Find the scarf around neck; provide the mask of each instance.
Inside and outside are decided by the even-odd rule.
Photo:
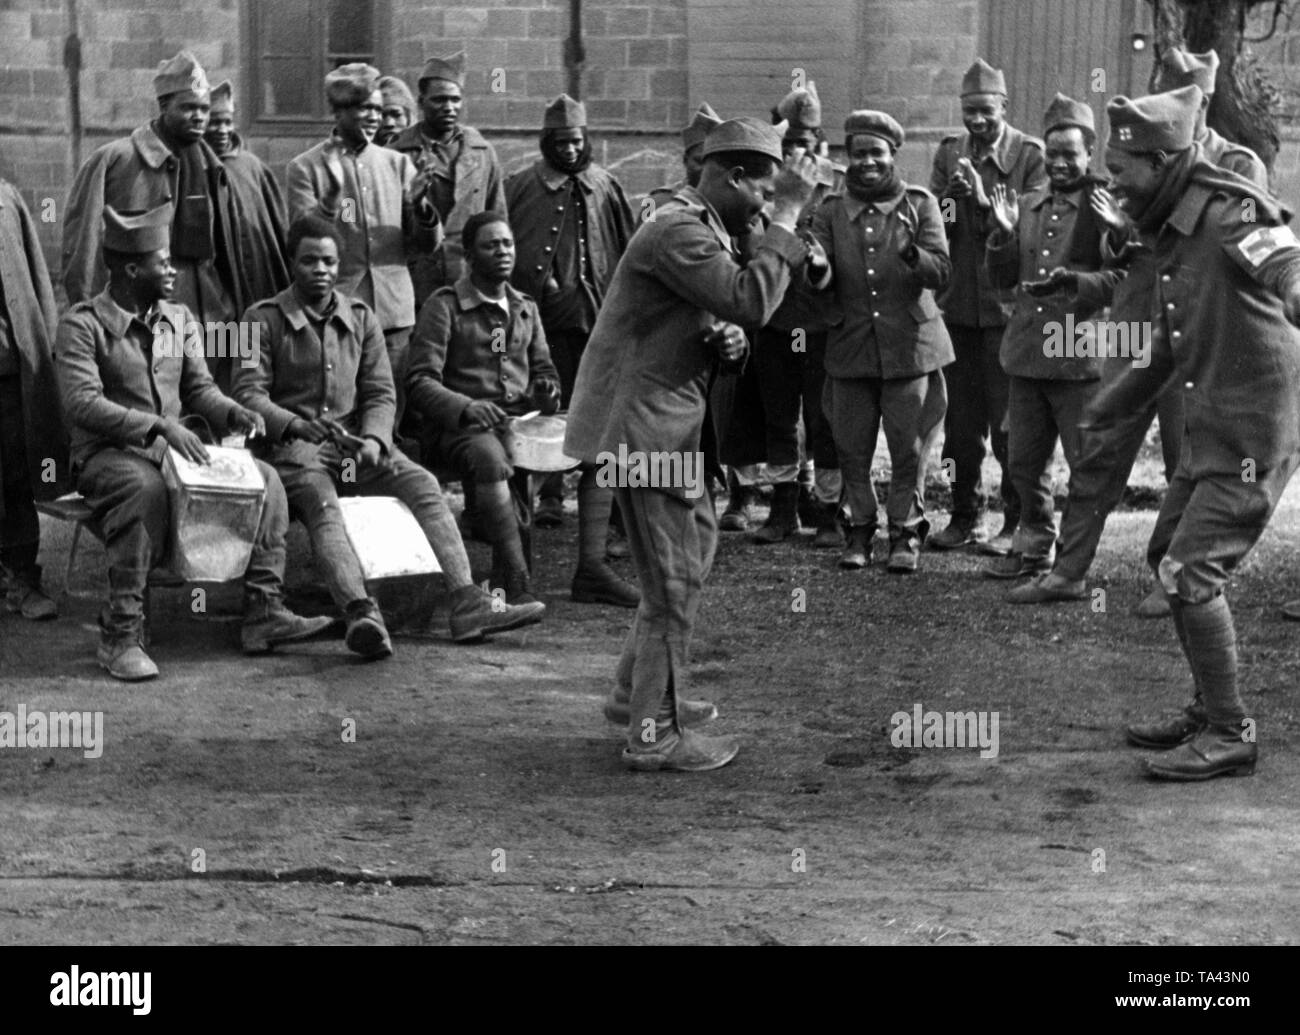
[[[845,175],[845,186],[849,194],[856,199],[865,203],[869,203],[887,199],[901,194],[903,190],[903,183],[895,167],[886,178],[884,178],[873,187],[868,188],[856,183],[851,175]]]

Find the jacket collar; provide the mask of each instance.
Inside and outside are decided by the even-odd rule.
[[[715,233],[725,250],[733,254],[737,251],[733,240],[726,230],[719,215],[711,204],[700,194],[697,188],[685,186],[673,196],[693,207],[701,208],[701,220]]]
[[[870,208],[888,215],[899,205],[909,186],[901,181],[902,186],[898,194],[892,197],[869,202],[859,199],[846,191],[843,197],[844,205],[850,220],[855,220],[865,211]]]
[[[152,123],[136,128],[131,135],[131,139],[140,157],[145,164],[155,170],[161,168],[169,159],[173,159],[174,155],[158,135]]]
[[[542,157],[533,165],[538,177],[546,188],[553,192],[558,190],[565,185],[571,174],[556,169]],[[585,169],[578,173],[572,175],[583,187],[587,193],[592,193],[595,188],[595,180],[591,174],[592,164],[589,164]]]
[[[1051,204],[1054,198],[1059,199],[1069,206],[1077,210],[1080,206],[1083,194],[1083,187],[1065,193],[1054,191],[1048,186],[1038,192],[1039,196],[1030,201],[1029,207],[1036,210]]]
[[[422,132],[422,122],[418,122],[402,130],[386,147],[398,150],[420,150],[429,142]],[[486,149],[489,145],[479,131],[470,126],[460,125],[457,131],[461,138],[465,147],[480,149]]]
[[[150,325],[147,319],[148,313],[141,317],[124,310],[112,297],[107,286],[91,299],[91,307],[96,316],[109,334],[115,341],[125,337],[130,329],[132,323],[137,323],[148,332]],[[158,301],[150,312],[156,314],[155,318],[167,319],[176,327],[175,313],[170,310],[174,308],[164,301]]]
[[[482,305],[496,303],[486,300],[473,284],[468,270],[458,278],[454,285],[459,307],[462,311],[470,311]],[[507,281],[505,285],[505,292],[512,320],[524,307],[524,296]]]
[[[292,329],[300,331],[308,326],[308,318],[292,284],[270,300],[281,310]],[[331,318],[339,322],[346,330],[355,335],[357,331],[349,300],[336,290],[331,294],[335,305]]]
[[[1025,135],[1004,121],[1001,133],[986,157],[990,158],[1004,175],[1010,172],[1018,159],[1025,140]],[[973,139],[967,131],[962,140],[962,153],[974,161]]]
[[[355,156],[360,155],[370,148],[375,145],[371,142],[364,143],[361,147],[353,147],[345,142],[339,134],[336,128],[330,134],[327,143],[336,147],[347,154]]]

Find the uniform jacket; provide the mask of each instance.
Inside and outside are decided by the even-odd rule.
[[[179,418],[182,413],[204,416],[215,435],[225,432],[234,403],[217,388],[202,355],[186,355],[182,345],[196,317],[184,306],[159,300],[151,314],[166,327],[166,337],[178,347],[156,349],[154,343],[164,338],[140,318],[121,309],[106,289],[92,299],[74,304],[59,322],[56,333],[55,364],[65,415],[71,430],[73,464],[78,467],[103,448],[121,448],[159,465],[168,445],[152,431],[157,417]]]
[[[391,451],[396,392],[382,329],[373,311],[363,302],[334,291],[334,310],[326,320],[323,343],[308,318],[292,287],[251,307],[243,318],[259,327],[259,364],[247,367],[240,363],[233,376],[232,394],[243,405],[265,417],[269,443],[282,443],[289,425],[298,417],[311,420],[321,417],[335,419],[356,435],[375,438]]]
[[[827,375],[839,378],[906,378],[924,375],[954,361],[951,340],[933,295],[947,284],[950,273],[948,246],[936,198],[924,188],[905,184],[896,197],[866,203],[848,194],[833,197],[817,211],[812,228],[831,261],[834,299],[843,319],[829,330],[825,362]],[[917,262],[910,266],[900,254],[912,242],[917,246]],[[903,212],[916,229],[914,233],[904,227]]]
[[[273,173],[254,153],[245,149],[238,133],[233,133],[231,149],[220,157],[242,214],[238,244],[249,288],[249,303],[273,296],[290,284],[289,261],[284,251],[288,230],[287,208],[283,192]]]
[[[421,249],[411,256],[411,275],[415,286],[417,301],[420,306],[434,289],[453,284],[465,272],[461,235],[466,219],[479,211],[496,211],[508,216],[503,174],[493,146],[474,128],[461,125],[462,146],[454,165],[454,206],[444,223],[445,236],[438,247]],[[427,151],[419,123],[405,129],[387,146],[405,155],[418,170],[422,168]]]
[[[537,301],[549,323],[548,302],[557,289],[547,290],[560,235],[576,233],[591,264],[586,278],[593,293],[592,310],[598,312],[616,267],[637,225],[623,188],[609,172],[594,163],[574,177],[582,192],[587,216],[584,227],[577,224],[578,212],[569,210],[569,175],[556,170],[542,158],[506,179],[505,193],[516,244],[516,264],[511,284]],[[559,276],[558,292],[583,290],[582,283],[565,283]]]
[[[291,221],[306,213],[318,214],[335,221],[344,239],[336,291],[370,305],[385,331],[410,327],[415,323],[416,299],[407,265],[408,257],[432,245],[437,233],[432,225],[422,225],[405,195],[417,171],[405,154],[371,144],[355,152],[333,136],[292,159],[288,166],[288,201]],[[345,175],[339,211],[327,211],[322,205],[328,200],[330,181],[325,160],[331,150],[340,158]]]
[[[1269,187],[1268,173],[1263,163],[1252,149],[1228,140],[1207,126],[1205,134],[1199,141],[1205,159],[1216,166],[1237,173],[1267,191]]]
[[[1194,181],[1181,197],[1146,257],[1131,265],[1128,281],[1144,281],[1143,270],[1149,270],[1151,291],[1122,300],[1127,310],[1121,314],[1118,290],[1111,318],[1136,319],[1145,299],[1143,318],[1153,322],[1151,363],[1145,368],[1128,364],[1115,383],[1106,383],[1085,412],[1083,428],[1100,430],[1146,404],[1173,378],[1182,383],[1186,425],[1182,461],[1192,478],[1213,475],[1242,478],[1248,459],[1256,473],[1271,469],[1300,451],[1300,331],[1287,320],[1282,299],[1300,276],[1300,246],[1291,230],[1261,207],[1256,221],[1244,221],[1241,198]]]
[[[488,400],[517,415],[533,408],[527,394],[534,378],[543,377],[558,383],[558,374],[552,361],[537,306],[533,300],[507,283],[508,319],[499,306],[482,300],[466,273],[455,285],[436,290],[423,308],[410,344],[407,385],[409,403],[439,430],[458,431],[465,408],[473,401]]]
[[[974,161],[969,133],[944,136],[934,158],[930,190],[939,199],[941,214],[951,213],[954,218],[945,220],[953,271],[947,287],[937,298],[948,323],[969,327],[993,327],[1005,325],[1011,316],[1013,297],[1009,289],[998,290],[990,281],[984,257],[987,238],[993,227],[989,211],[980,209],[972,196],[965,199],[945,198],[948,183],[962,156]],[[991,152],[975,165],[987,195],[1000,182],[1022,195],[1046,184],[1042,142],[1006,124]]]
[[[1001,341],[1000,362],[1006,373],[1020,377],[1055,380],[1092,380],[1101,376],[1102,359],[1071,356],[1046,355],[1044,346],[1053,327],[1075,340],[1074,330],[1109,303],[1123,270],[1104,264],[1101,249],[1102,226],[1090,220],[1079,221],[1081,210],[1090,204],[1086,187],[1064,194],[1044,187],[1020,199],[1020,223],[1010,235],[996,228],[987,240],[987,261],[992,282],[999,287],[1015,287],[1014,312]],[[1065,267],[1079,273],[1078,293],[1060,291],[1036,298],[1019,286],[1023,281],[1042,280],[1055,267]],[[1081,227],[1092,227],[1092,241],[1079,241],[1076,232]]]
[[[806,247],[792,234],[780,227],[769,227],[755,256],[743,270],[736,263],[731,239],[715,211],[694,188],[686,188],[635,234],[617,269],[580,365],[568,417],[565,454],[594,463],[602,452],[617,454],[621,444],[631,451],[694,453],[699,450],[707,384],[717,353],[701,339],[719,320],[750,327],[765,324],[779,305],[794,269],[806,261]],[[680,486],[663,490],[684,498],[687,488]]]
[[[101,256],[103,208],[109,204],[120,212],[138,212],[177,202],[180,163],[149,124],[138,128],[127,138],[112,141],[97,149],[78,171],[70,191],[63,224],[62,257],[64,287],[71,302],[86,301],[106,287],[109,278]],[[204,165],[212,207],[213,238],[217,253],[214,259],[201,261],[172,258],[177,271],[175,299],[203,320],[233,320],[251,300],[237,239],[240,234],[256,232],[256,228],[244,221],[220,159],[204,140],[192,144]]]
[[[56,302],[35,224],[18,191],[6,181],[0,179],[0,290],[8,317],[11,341],[20,379],[28,469],[36,498],[52,498],[70,490],[71,481],[68,460],[68,437],[63,423],[51,348],[56,322]],[[52,472],[46,463],[47,458],[55,461]],[[3,499],[0,493],[0,516],[3,516]]]

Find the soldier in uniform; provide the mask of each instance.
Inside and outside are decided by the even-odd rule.
[[[205,139],[224,165],[230,186],[238,201],[240,216],[239,248],[252,302],[272,296],[289,284],[288,264],[283,251],[287,230],[287,207],[279,182],[262,160],[245,146],[238,132],[234,129],[235,107],[232,84],[227,80],[212,89],[210,115]]]
[[[1089,166],[1095,141],[1095,121],[1091,107],[1058,93],[1043,117],[1048,187],[1020,197],[1000,185],[994,188],[992,214],[997,227],[988,239],[987,262],[995,284],[1016,287],[1015,311],[1001,342],[1001,364],[1009,379],[1009,468],[1021,506],[1021,519],[1009,554],[992,560],[983,573],[989,577],[1010,579],[1049,571],[1057,532],[1049,467],[1058,439],[1072,472],[1079,460],[1078,424],[1084,407],[1095,393],[1103,365],[1097,349],[1076,350],[1078,331],[1088,329],[1087,320],[1108,303],[1120,271],[1102,266],[1101,239],[1104,228],[1090,204],[1090,192],[1100,182],[1090,175]],[[1033,273],[1044,266],[1051,272],[1044,278]]]
[[[176,220],[169,205],[129,217],[105,207],[103,231],[97,233],[109,273],[109,285],[92,299],[74,304],[57,327],[55,359],[64,412],[72,433],[72,458],[78,487],[103,534],[109,563],[109,602],[101,613],[97,662],[115,678],[129,682],[155,678],[159,670],[143,649],[143,605],[149,571],[165,559],[170,535],[170,504],[160,465],[169,446],[187,460],[204,464],[210,457],[200,438],[181,423],[182,411],[201,415],[215,432],[266,433],[261,417],[220,393],[202,359],[180,348],[156,348],[159,341],[185,342],[195,315],[170,300],[177,278],[168,250]],[[284,490],[274,470],[258,463],[267,491],[244,583],[244,621],[240,636],[245,653],[264,653],[276,645],[316,636],[332,624],[330,618],[300,618],[283,605],[283,580],[288,513]]]
[[[160,108],[158,118],[136,129],[128,138],[113,141],[97,149],[78,171],[69,194],[62,241],[63,282],[70,302],[86,301],[101,292],[109,277],[102,259],[102,212],[107,205],[121,212],[140,212],[171,203],[175,220],[168,248],[176,273],[176,299],[206,324],[235,320],[251,300],[238,237],[253,229],[244,225],[223,164],[204,139],[210,112],[210,87],[204,71],[190,52],[183,51],[160,65],[152,83]],[[209,367],[222,383],[228,383],[230,357],[208,356]]]
[[[727,764],[739,750],[735,738],[698,735],[690,726],[717,714],[712,704],[687,699],[688,645],[716,542],[717,523],[709,493],[680,479],[657,477],[648,484],[633,475],[633,458],[676,457],[680,473],[698,453],[710,370],[719,358],[734,362],[748,347],[740,326],[762,326],[777,308],[793,273],[802,274],[808,251],[793,230],[815,183],[815,162],[797,153],[777,176],[782,154],[779,131],[754,119],[734,119],[715,127],[704,143],[705,166],[698,188],[685,188],[635,235],[615,274],[580,367],[567,427],[565,453],[597,465],[614,481],[642,591],[641,603],[616,672],[616,688],[606,707],[606,717],[626,724],[625,764],[637,770],[708,770]],[[732,238],[743,232],[775,192],[773,220],[749,265],[741,270],[732,253]]]
[[[887,570],[896,573],[914,573],[929,527],[924,508],[925,460],[939,432],[947,402],[942,368],[953,360],[953,348],[933,295],[944,288],[950,273],[948,246],[936,198],[925,188],[906,184],[896,173],[895,158],[905,134],[896,119],[881,111],[854,111],[845,122],[846,193],[828,200],[815,214],[812,230],[827,254],[841,320],[831,328],[826,349],[825,407],[842,465],[852,525],[839,565],[852,570],[868,566],[878,519],[878,502],[871,479],[871,465],[882,421],[890,452],[892,475],[887,504],[890,551]]]
[[[1128,738],[1135,745],[1169,750],[1146,763],[1151,774],[1163,779],[1200,780],[1223,774],[1253,772],[1257,753],[1254,731],[1238,692],[1236,636],[1224,589],[1230,574],[1257,542],[1300,459],[1300,281],[1300,243],[1287,225],[1291,214],[1264,190],[1203,160],[1192,131],[1202,96],[1198,87],[1191,87],[1134,100],[1117,96],[1108,105],[1111,133],[1106,160],[1117,198],[1151,253],[1150,273],[1137,272],[1147,282],[1145,318],[1153,323],[1152,352],[1148,366],[1127,365],[1118,379],[1105,385],[1084,413],[1083,452],[1105,457],[1108,432],[1149,401],[1172,378],[1183,384],[1186,441],[1152,533],[1147,558],[1169,597],[1175,629],[1191,670],[1194,692],[1183,713],[1163,722],[1128,726]]]
[[[421,121],[400,132],[388,146],[407,156],[416,167],[420,188],[433,204],[446,234],[438,247],[419,251],[411,256],[411,272],[417,305],[422,305],[432,290],[455,283],[465,271],[461,240],[465,221],[474,213],[486,210],[507,213],[503,173],[494,148],[476,129],[460,123],[463,99],[465,56],[463,51],[448,58],[429,58],[417,82]]]
[[[347,616],[347,647],[366,658],[383,658],[393,651],[377,602],[366,592],[362,568],[344,528],[338,502],[339,495],[390,495],[407,503],[436,555],[451,594],[449,625],[454,641],[465,642],[538,621],[545,611],[545,604],[501,605],[473,582],[463,542],[434,475],[406,457],[393,442],[395,388],[382,333],[374,313],[365,303],[336,290],[341,236],[333,221],[306,215],[291,225],[288,242],[294,281],[290,288],[251,307],[243,319],[258,326],[262,345],[257,366],[241,367],[236,376],[235,397],[265,421],[267,433],[260,453],[280,474],[292,514],[306,525],[335,603]]]
[[[439,215],[408,156],[400,152],[372,145],[381,120],[382,94],[378,86],[379,72],[369,65],[354,63],[338,67],[325,77],[325,91],[336,123],[330,137],[292,159],[287,168],[290,219],[314,213],[338,224],[343,244],[337,270],[341,292],[370,306],[383,329],[391,370],[398,388],[394,427],[399,434],[415,439],[412,428],[404,425],[406,356],[416,315],[416,297],[407,265],[408,257],[425,254],[437,244],[442,231]]]
[[[1000,466],[1004,516],[1002,531],[985,546],[993,553],[1007,553],[1019,518],[1019,501],[1008,469],[1007,434],[1003,429],[1009,385],[999,360],[1001,340],[1011,309],[1011,291],[997,289],[990,281],[984,257],[991,221],[991,194],[997,183],[1023,194],[1046,182],[1041,142],[1006,124],[1007,94],[1003,73],[979,59],[967,70],[961,85],[962,118],[967,132],[943,138],[934,158],[930,189],[938,198],[949,240],[953,274],[939,300],[957,358],[945,371],[948,399],[943,454],[945,465],[952,464],[952,515],[948,526],[928,540],[937,549],[952,549],[978,541],[981,509],[981,471],[987,435]],[[1034,275],[1044,277],[1050,271],[1036,266]]]
[[[751,535],[751,541],[765,545],[782,541],[799,529],[800,463],[798,427],[802,410],[805,450],[814,463],[814,486],[808,501],[809,513],[816,521],[815,548],[836,548],[845,544],[838,518],[843,487],[834,437],[822,406],[827,333],[837,314],[831,295],[814,294],[796,282],[791,285],[781,305],[766,326],[757,331],[752,362],[756,365],[764,417],[767,473],[774,486],[772,506],[765,524]],[[787,125],[782,147],[788,155],[796,148],[815,155],[821,129],[821,103],[812,80],[804,88],[790,92],[775,108],[776,118]],[[801,215],[798,232],[810,236],[815,215],[829,196],[843,191],[843,170],[819,155],[817,187]]]
[[[480,524],[493,547],[492,587],[505,589],[507,603],[531,602],[530,576],[509,481],[515,472],[500,432],[509,427],[509,418],[535,410],[553,414],[559,407],[560,385],[536,303],[509,283],[515,264],[515,244],[508,221],[499,213],[476,213],[466,222],[464,248],[469,268],[455,286],[437,289],[422,308],[413,339],[408,386],[412,405],[419,409],[430,444],[429,454],[454,465],[464,482],[474,483]]]
[[[55,497],[68,489],[67,435],[63,426],[50,346],[56,320],[56,302],[35,225],[17,188],[0,179],[0,569],[7,610],[34,621],[57,617],[56,604],[42,591],[39,565],[40,525],[35,499]]]
[[[1211,164],[1241,175],[1265,191],[1270,190],[1267,169],[1253,150],[1244,145],[1227,139],[1206,124],[1207,115],[1215,90],[1220,58],[1214,49],[1196,55],[1177,47],[1170,47],[1161,55],[1159,85],[1160,91],[1170,91],[1194,84],[1202,90],[1202,103],[1197,113],[1194,131],[1195,141],[1201,149],[1203,158]]]
[[[593,160],[585,106],[563,94],[546,108],[539,144],[541,155],[531,166],[508,177],[505,188],[517,253],[512,285],[538,303],[552,360],[559,372],[563,407],[567,408],[582,355],[615,268],[635,228],[635,219],[621,184]],[[635,607],[639,599],[634,589],[604,564],[613,492],[595,484],[594,472],[585,473],[578,488],[579,562],[572,593],[575,600]],[[563,474],[556,473],[542,480],[535,522],[540,527],[555,527],[562,522]]]

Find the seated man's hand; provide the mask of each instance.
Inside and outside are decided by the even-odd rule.
[[[463,412],[461,419],[461,425],[471,428],[488,429],[493,428],[509,419],[505,411],[489,400],[475,400],[468,405]]]
[[[295,418],[286,429],[285,439],[298,439],[306,441],[312,444],[319,444],[331,438],[331,428],[325,423],[319,420],[308,420],[301,418]]]
[[[207,464],[210,460],[210,456],[201,439],[177,420],[169,418],[161,420],[157,433],[185,459],[197,464]]]
[[[387,462],[382,445],[375,438],[366,438],[356,454],[357,463],[362,468],[385,466]]]
[[[232,432],[245,434],[246,438],[265,437],[266,433],[266,427],[264,419],[261,414],[243,407],[237,407],[232,410],[228,419],[228,427]]]
[[[529,394],[543,414],[548,415],[556,413],[559,409],[561,397],[561,391],[559,383],[549,378],[540,377],[535,379],[530,387]]]

